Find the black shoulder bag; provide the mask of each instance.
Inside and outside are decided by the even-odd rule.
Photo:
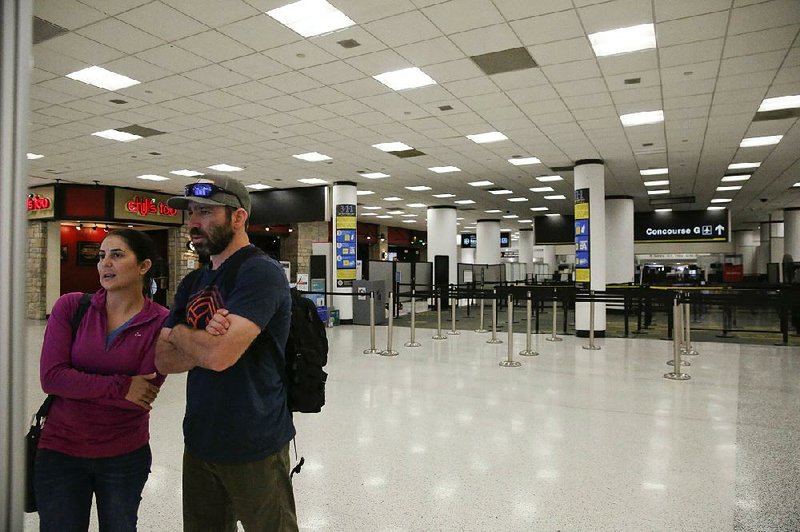
[[[38,510],[35,497],[34,484],[34,471],[36,454],[41,433],[50,407],[55,397],[49,394],[33,417],[30,428],[25,438],[26,452],[25,491],[24,511],[29,514]],[[80,300],[79,305],[71,321],[72,339],[73,343],[79,325],[91,303],[92,294],[84,293]]]

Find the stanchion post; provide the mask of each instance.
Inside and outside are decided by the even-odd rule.
[[[480,315],[479,320],[479,328],[474,331],[477,333],[485,333],[489,332],[484,325],[484,318],[485,312],[484,305],[485,301],[483,288],[481,288],[481,293],[479,307],[479,311]]]
[[[514,347],[513,336],[513,302],[511,293],[509,293],[507,297],[507,312],[508,316],[507,321],[508,334],[507,343],[508,347],[507,352],[507,359],[500,362],[499,365],[502,367],[521,367],[521,362],[513,360],[513,351]]]
[[[376,348],[376,328],[375,319],[374,296],[374,291],[370,291],[369,295],[370,313],[370,347],[362,352],[365,354],[377,354],[382,352]]]
[[[409,347],[420,347],[421,343],[417,342],[415,339],[415,330],[416,326],[415,319],[416,314],[415,305],[416,301],[415,290],[412,290],[411,303],[411,317],[410,336],[410,340],[403,345]]]
[[[399,354],[398,351],[394,350],[392,345],[393,335],[393,312],[390,310],[388,319],[387,336],[387,348],[379,354],[383,356],[396,356]],[[393,310],[394,293],[390,291],[388,298],[389,308]]]
[[[594,343],[594,332],[595,310],[594,291],[591,289],[590,294],[591,301],[590,299],[589,334],[589,346],[581,346],[586,350],[597,350],[601,349],[600,346],[596,346]]]
[[[673,371],[668,373],[664,374],[664,378],[672,380],[686,380],[691,379],[689,375],[681,371],[681,364],[680,335],[677,334],[679,323],[682,319],[682,309],[681,309],[677,299],[673,302],[673,319],[675,323],[675,328],[676,334],[673,335],[673,359],[668,361],[667,364],[673,366]],[[683,365],[689,365],[688,363]]]
[[[449,335],[460,335],[460,332],[456,328],[456,306],[458,301],[457,297],[451,297],[450,302],[451,300],[451,330],[446,333]],[[457,292],[451,290],[451,294],[457,294]]]
[[[497,298],[496,288],[493,292],[492,305],[492,329],[491,331],[492,335],[490,339],[485,343],[494,344],[499,344],[503,341],[497,338]]]
[[[694,349],[691,342],[691,316],[690,301],[687,293],[686,296],[683,306],[684,310],[684,318],[683,322],[684,330],[684,347],[683,354],[689,356],[696,356],[700,353]]]
[[[437,288],[437,295],[436,299],[437,303],[437,333],[431,339],[438,340],[444,340],[448,337],[442,333],[442,325],[441,302],[441,288]]]
[[[526,348],[518,353],[521,356],[537,356],[540,354],[532,348],[532,305],[531,292],[527,292],[526,311]]]
[[[548,341],[556,342],[564,340],[557,336],[557,292],[554,288],[553,298],[552,319],[552,333],[550,337],[546,338],[547,342]]]

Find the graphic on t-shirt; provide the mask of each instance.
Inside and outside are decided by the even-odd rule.
[[[209,286],[192,295],[188,303],[186,311],[186,321],[192,327],[198,329],[205,328],[218,309],[223,308],[222,299],[219,291],[216,286]]]

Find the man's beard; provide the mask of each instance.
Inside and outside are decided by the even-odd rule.
[[[205,242],[201,243],[195,243],[195,250],[202,255],[209,255],[213,256],[222,253],[232,241],[234,237],[234,231],[229,220],[225,224],[212,227],[207,233],[195,228],[190,230],[190,236],[198,236],[205,237]]]

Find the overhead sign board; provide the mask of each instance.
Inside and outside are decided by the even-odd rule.
[[[475,233],[464,233],[460,234],[461,242],[461,248],[477,248],[477,237]],[[501,232],[500,237],[500,247],[510,247],[511,239],[511,232]]]
[[[726,242],[729,238],[729,224],[728,209],[713,211],[702,210],[643,213],[636,213],[634,217],[634,242]]]

